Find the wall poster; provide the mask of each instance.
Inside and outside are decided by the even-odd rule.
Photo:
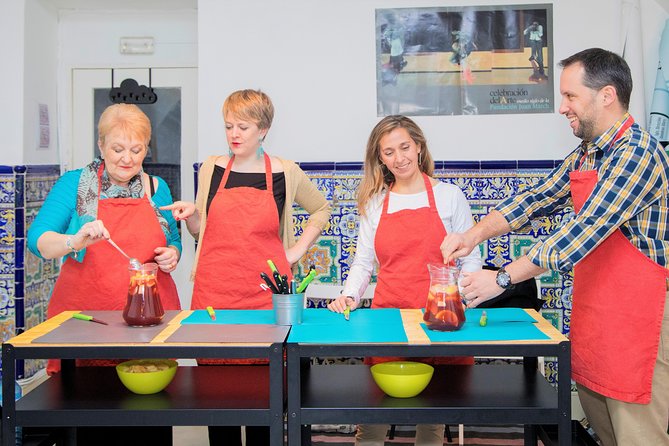
[[[527,5],[376,9],[377,115],[384,116],[393,114],[418,115],[465,115],[488,114],[548,113],[554,112],[554,89],[552,23],[552,4],[533,4]]]

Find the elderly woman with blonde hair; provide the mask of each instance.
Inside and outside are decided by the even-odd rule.
[[[64,262],[48,306],[48,318],[67,310],[122,310],[126,302],[128,282],[128,260],[109,243],[100,243],[111,238],[130,256],[138,259],[141,263],[154,262],[159,266],[158,288],[165,309],[179,309],[180,305],[175,284],[170,275],[177,265],[182,247],[175,220],[169,212],[161,212],[158,207],[172,202],[170,190],[163,179],[144,173],[142,166],[151,136],[151,124],[148,118],[136,105],[116,104],[106,108],[100,117],[98,125],[100,156],[83,168],[67,172],[57,181],[28,231],[28,248],[37,256],[48,259],[64,257]]]
[[[48,306],[47,315],[52,317],[66,310],[122,310],[126,304],[128,288],[128,259],[105,241],[111,238],[130,256],[138,259],[141,263],[154,262],[158,264],[158,290],[164,309],[181,309],[176,287],[170,274],[176,267],[182,247],[175,220],[169,212],[161,212],[158,207],[172,203],[171,193],[165,181],[158,177],[150,176],[143,171],[142,164],[146,156],[151,135],[151,124],[148,118],[136,105],[116,104],[106,108],[101,115],[98,124],[98,147],[101,155],[83,168],[66,172],[54,185],[28,232],[27,246],[38,257],[49,259],[65,257]],[[171,427],[123,427],[103,434],[96,428],[79,429],[77,433],[79,444],[108,444],[103,441],[119,441],[118,436],[121,431],[124,438],[148,438],[152,444],[172,444]],[[118,360],[78,360],[76,365],[114,365]],[[60,362],[51,360],[46,370],[52,375],[59,370]]]

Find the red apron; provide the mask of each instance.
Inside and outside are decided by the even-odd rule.
[[[604,396],[626,402],[648,404],[651,398],[652,377],[658,351],[660,332],[665,303],[667,270],[644,255],[618,229],[575,265],[570,335],[572,347],[572,374],[575,381]],[[598,181],[597,170],[585,171],[574,171],[570,173],[570,187],[575,212],[579,213]],[[632,124],[633,120],[629,118],[614,139],[613,145]]]
[[[443,263],[443,256],[439,247],[447,233],[438,212],[430,179],[427,175],[422,174],[430,206],[416,209],[406,209],[388,214],[390,189],[386,194],[374,241],[375,251],[379,264],[376,288],[371,308],[386,308],[417,309],[425,307],[430,285],[430,279],[427,267],[427,263]],[[414,358],[419,361],[440,364],[473,364],[473,357],[444,357],[442,358]],[[388,357],[371,361],[378,362],[397,359]]]
[[[210,205],[195,279],[191,309],[200,309],[211,306],[217,309],[272,309],[271,292],[262,290],[259,285],[262,281],[259,275],[263,271],[271,275],[267,260],[272,259],[281,274],[287,274],[290,281],[292,275],[282,242],[279,236],[279,222],[276,202],[274,198],[271,164],[268,154],[264,154],[267,191],[249,187],[225,189],[235,156],[230,158],[218,189]],[[198,364],[266,364],[266,359],[213,359],[199,358]]]
[[[262,290],[259,285],[262,281],[259,274],[264,271],[272,276],[266,260],[272,259],[280,273],[288,275],[288,281],[293,277],[279,233],[279,222],[277,208],[274,198],[271,165],[269,157],[265,154],[265,170],[267,190],[261,190],[250,187],[225,188],[235,156],[230,158],[220,185],[211,203],[207,217],[208,222],[203,236],[201,251],[196,272],[191,309],[200,309],[211,306],[217,309],[272,309],[271,292]]]
[[[123,310],[127,300],[129,281],[128,260],[107,242],[100,241],[86,248],[84,261],[80,262],[68,257],[62,267],[48,306],[47,317],[52,317],[66,310]],[[132,257],[139,259],[141,263],[152,262],[155,256],[154,249],[160,246],[166,246],[166,239],[147,194],[144,198],[114,198],[100,199],[100,185],[98,191],[98,219],[102,221],[116,243],[120,246]],[[164,309],[169,310],[181,309],[176,286],[170,274],[165,273],[158,269],[158,290]],[[57,371],[58,366],[51,361],[47,370],[51,373]],[[100,178],[104,167],[100,166],[97,183],[101,183]],[[85,362],[90,365],[100,363],[94,360]]]

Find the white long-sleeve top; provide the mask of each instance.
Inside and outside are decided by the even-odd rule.
[[[353,298],[358,302],[368,286],[375,265],[378,261],[374,247],[375,237],[382,211],[385,191],[371,198],[367,206],[365,215],[360,220],[355,258],[348,275],[342,294]],[[474,223],[469,204],[460,187],[440,181],[433,189],[437,210],[447,233],[462,233],[472,227]],[[416,209],[429,206],[427,191],[413,194],[399,194],[390,192],[388,208],[388,213],[392,213],[406,209]],[[462,271],[470,272],[480,270],[482,266],[481,254],[479,249],[474,249],[469,255],[460,259]]]

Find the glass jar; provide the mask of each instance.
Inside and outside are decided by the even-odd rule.
[[[127,301],[126,305],[123,311],[123,317],[127,324],[131,326],[152,326],[160,324],[165,313],[159,296],[157,284],[157,275],[158,265],[155,263],[147,263],[138,268],[129,266],[130,280]]]
[[[428,264],[428,268],[430,276],[430,285],[424,315],[424,321],[429,329],[441,331],[452,331],[460,329],[465,322],[465,307],[462,301],[458,286],[459,268],[442,264]]]

